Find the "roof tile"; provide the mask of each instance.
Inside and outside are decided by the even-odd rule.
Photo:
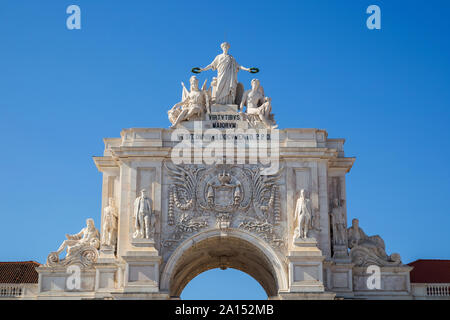
[[[22,262],[0,262],[0,283],[38,283],[38,274],[35,268],[41,265],[34,261],[24,261]]]
[[[414,267],[410,274],[410,279],[411,283],[450,283],[450,260],[438,260],[424,259],[420,259],[415,261],[407,264]]]

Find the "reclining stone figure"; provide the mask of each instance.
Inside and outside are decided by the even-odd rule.
[[[395,253],[389,256],[386,254],[384,241],[379,235],[367,236],[359,226],[359,219],[352,219],[352,226],[348,228],[347,232],[348,234],[348,245],[351,250],[350,253],[353,262],[358,266],[380,265],[378,266],[401,265],[401,259],[399,254]]]
[[[62,265],[67,265],[77,261],[83,265],[88,265],[96,261],[98,256],[98,250],[100,246],[100,237],[99,232],[95,227],[93,219],[90,218],[86,220],[86,227],[81,230],[78,234],[72,235],[66,234],[67,239],[65,239],[56,252],[50,253],[47,259],[47,266]],[[59,256],[66,248],[66,257],[60,261]]]

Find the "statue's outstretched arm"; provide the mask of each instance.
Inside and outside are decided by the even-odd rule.
[[[204,68],[201,68],[200,71],[205,71],[209,70],[213,68],[212,63],[210,64]]]
[[[250,68],[247,68],[243,66],[240,66],[240,69],[246,71],[250,72]]]

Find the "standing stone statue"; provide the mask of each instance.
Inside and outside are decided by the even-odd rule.
[[[152,208],[152,202],[150,198],[146,194],[146,190],[142,188],[141,192],[141,196],[137,197],[134,203],[135,230],[132,238],[140,238],[151,239],[154,231],[154,222],[155,224],[154,214]]]
[[[103,222],[102,239],[102,245],[111,247],[115,247],[117,239],[118,217],[117,209],[114,202],[114,198],[110,197],[108,200],[108,206],[104,210]]]
[[[297,201],[296,205],[295,214],[295,219],[297,226],[294,232],[294,240],[299,239],[306,239],[308,235],[309,230],[313,228],[312,223],[312,219],[313,213],[310,199],[305,196],[305,191],[303,188],[300,192],[300,196]]]
[[[344,209],[344,206],[339,204],[339,201],[336,197],[333,202],[333,208],[331,213],[332,219],[333,241],[334,245],[347,245],[347,234],[346,221]]]
[[[243,67],[238,64],[234,57],[228,54],[228,51],[230,47],[230,43],[225,42],[220,45],[224,53],[217,55],[213,62],[204,68],[200,69],[200,71],[205,71],[210,69],[217,70],[217,76],[215,90],[215,102],[218,104],[234,104],[235,102],[237,85],[238,85],[237,78],[237,74],[240,69],[250,72],[250,68]]]

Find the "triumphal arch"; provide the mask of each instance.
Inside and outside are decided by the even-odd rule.
[[[247,84],[238,82],[238,72],[258,73],[259,69],[241,66],[229,52],[230,44],[222,43],[221,52],[206,68],[193,68],[188,87],[182,84],[182,97],[168,111],[171,128],[138,128],[124,129],[118,138],[106,138],[103,157],[93,157],[97,168],[103,175],[101,225],[96,227],[90,218],[79,234],[69,235],[49,254],[46,264],[38,268],[39,282],[38,299],[177,299],[189,281],[202,272],[214,268],[236,268],[254,277],[265,290],[270,299],[400,298],[410,298],[409,267],[402,264],[399,254],[387,254],[383,240],[377,235],[366,235],[355,218],[348,227],[346,187],[346,176],[356,159],[344,155],[344,139],[333,139],[322,129],[279,129],[273,111],[281,107],[263,90],[263,84],[256,78]],[[199,73],[207,79],[199,86]]]

